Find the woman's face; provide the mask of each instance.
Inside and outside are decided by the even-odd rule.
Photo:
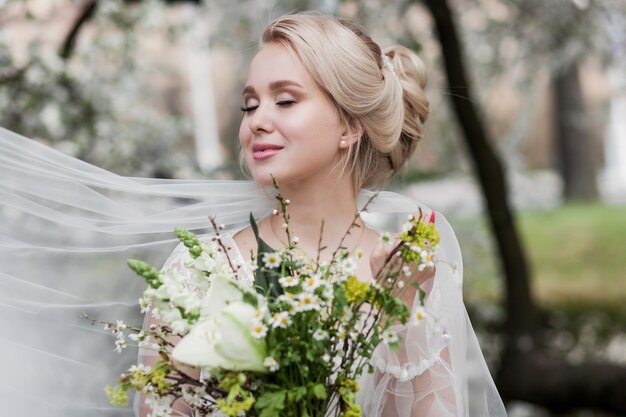
[[[271,185],[271,174],[278,180],[279,184],[296,183],[325,178],[341,159],[339,146],[342,133],[342,125],[336,110],[331,102],[317,85],[298,58],[294,56],[281,44],[271,43],[262,47],[251,62],[243,95],[243,109],[245,113],[240,126],[239,139],[246,163],[256,182],[263,186]]]

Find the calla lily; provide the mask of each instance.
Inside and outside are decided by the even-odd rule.
[[[175,347],[172,352],[172,356],[176,361],[197,367],[218,368],[226,368],[229,363],[220,356],[215,349],[218,337],[216,320],[207,320],[194,324],[191,330]]]
[[[224,309],[219,326],[219,333],[221,340],[217,344],[215,350],[220,354],[223,359],[230,364],[225,369],[236,370],[246,370],[263,372],[267,371],[267,367],[263,364],[267,354],[266,344],[264,340],[257,340],[252,336],[251,325],[255,320],[256,309],[250,305],[244,302],[237,302],[231,304]]]
[[[243,294],[233,282],[226,278],[217,276],[212,283],[206,296],[202,307],[203,319],[194,325],[189,333],[176,346],[172,352],[172,356],[175,360],[192,366],[230,370],[246,370],[262,372],[267,371],[267,367],[263,365],[266,356],[267,348],[264,340],[256,340],[252,335],[251,326],[254,321],[257,309],[243,301]]]
[[[218,274],[213,280],[202,303],[201,310],[201,315],[204,317],[215,317],[219,316],[227,305],[233,302],[243,300],[243,295],[241,291],[232,280]]]

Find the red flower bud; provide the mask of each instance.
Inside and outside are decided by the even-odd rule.
[[[432,211],[429,219],[429,224],[431,224],[435,222],[435,211]]]

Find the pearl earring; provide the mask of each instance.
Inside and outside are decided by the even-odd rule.
[[[340,146],[341,144],[342,146],[346,144],[346,140],[341,140],[340,142]]]

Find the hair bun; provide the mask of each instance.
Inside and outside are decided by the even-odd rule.
[[[404,115],[402,126],[402,130],[395,148],[390,152],[389,156],[394,174],[399,170],[410,157],[414,151],[417,143],[423,136],[423,125],[429,116],[430,106],[424,90],[427,84],[427,74],[424,64],[416,54],[404,46],[394,46],[385,49],[384,54],[389,58],[395,74],[402,87],[402,96]]]

